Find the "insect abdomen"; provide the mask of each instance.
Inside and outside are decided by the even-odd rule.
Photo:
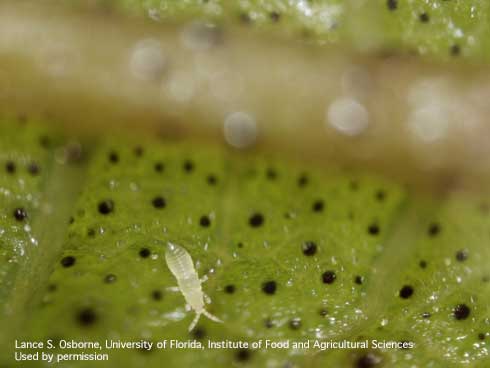
[[[181,247],[175,244],[169,243],[167,250],[165,254],[167,264],[172,273],[180,284],[180,281],[185,279],[194,278],[198,279],[198,276],[196,272],[191,258],[189,254]]]

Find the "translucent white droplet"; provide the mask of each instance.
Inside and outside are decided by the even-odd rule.
[[[419,108],[412,112],[409,118],[409,127],[413,134],[422,140],[429,143],[442,139],[446,136],[449,126],[449,119],[448,112],[442,105],[434,103]]]
[[[194,96],[196,87],[194,78],[188,73],[181,72],[173,72],[166,84],[166,90],[170,97],[179,102],[185,102],[189,100]]]
[[[181,34],[181,41],[184,46],[189,49],[196,51],[201,51],[206,50],[214,46],[220,42],[221,38],[221,32],[219,28],[215,25],[211,23],[206,23],[198,21],[194,21],[185,26]]]
[[[332,102],[328,107],[326,113],[326,123],[327,127],[332,127],[342,134],[349,136],[355,136],[360,134],[367,129],[369,122],[369,118],[367,110],[361,103],[354,99],[349,97],[340,97]]]
[[[160,45],[160,42],[154,39],[145,39],[138,42],[133,49],[130,58],[129,66],[133,76],[141,80],[148,81],[159,81],[161,78],[165,69],[166,63],[166,58]]]
[[[224,128],[224,135],[227,143],[236,148],[245,148],[255,143],[257,136],[257,130],[255,118],[244,112],[233,112],[225,117]]]

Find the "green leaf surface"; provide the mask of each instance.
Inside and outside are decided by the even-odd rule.
[[[413,53],[441,60],[457,57],[462,57],[471,61],[489,61],[488,45],[490,32],[489,20],[490,12],[488,1],[444,0],[416,0],[412,1],[396,0],[377,0],[371,1],[349,0],[296,0],[292,1],[280,0],[269,1],[257,0],[231,1],[211,0],[207,1],[197,0],[176,1],[162,0],[118,0],[102,4],[122,8],[125,12],[141,14],[157,22],[164,22],[169,20],[204,19],[224,24],[240,24],[265,32],[271,32],[291,38],[319,44],[352,44],[363,50],[377,50],[383,52],[398,52]]]
[[[333,167],[322,168],[263,153],[243,155],[221,147],[192,142],[155,139],[146,136],[102,138],[87,148],[84,163],[73,168],[84,175],[84,182],[74,183],[57,176],[63,183],[61,191],[47,199],[49,177],[40,175],[28,186],[20,188],[22,164],[35,153],[45,168],[58,156],[37,145],[41,133],[35,125],[4,125],[2,139],[4,156],[18,164],[17,181],[2,172],[2,231],[2,251],[14,252],[23,265],[16,274],[5,257],[2,265],[17,292],[27,296],[22,300],[13,296],[6,303],[17,317],[8,321],[8,307],[4,315],[2,358],[6,365],[11,363],[13,338],[102,341],[109,339],[159,341],[163,339],[234,340],[252,341],[258,339],[284,340],[355,341],[370,339],[415,342],[415,349],[275,350],[205,350],[191,353],[187,350],[110,350],[110,360],[100,366],[159,366],[164,358],[168,366],[228,366],[234,364],[254,366],[362,366],[366,362],[375,366],[448,366],[469,363],[473,366],[485,366],[489,331],[488,206],[479,196],[460,193],[428,200],[392,180],[357,171]],[[185,311],[183,295],[166,289],[176,284],[163,256],[168,240],[182,246],[189,252],[200,276],[209,275],[203,289],[213,301],[206,308],[225,322],[220,325],[203,317],[191,335],[186,331],[195,314]],[[31,197],[57,209],[56,201],[73,186],[83,188],[69,206],[61,209],[55,226],[66,230],[52,245],[45,238],[32,242],[39,235],[25,230],[30,221],[43,223],[43,212],[31,210]],[[23,256],[14,246],[19,243],[44,250],[36,257]],[[30,211],[27,220],[13,220],[12,206],[23,206]],[[37,265],[38,272],[30,283],[23,281],[30,268]],[[2,296],[12,287],[2,284]],[[84,366],[84,362],[70,362],[70,366]],[[37,257],[47,260],[41,268]]]

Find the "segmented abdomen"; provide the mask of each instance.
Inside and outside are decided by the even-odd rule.
[[[169,243],[165,256],[168,267],[176,279],[178,283],[180,290],[188,303],[195,311],[203,307],[203,295],[200,281],[191,257],[186,250],[178,245]]]

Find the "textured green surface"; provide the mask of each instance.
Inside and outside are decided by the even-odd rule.
[[[488,47],[490,31],[490,4],[486,1],[446,0],[378,0],[370,1],[348,0],[296,0],[292,1],[280,0],[269,1],[259,0],[231,1],[209,0],[191,0],[179,1],[157,0],[144,1],[138,0],[121,0],[112,2],[130,12],[142,13],[157,21],[198,18],[229,24],[237,23],[274,32],[278,32],[291,37],[322,44],[336,43],[347,44],[353,43],[357,47],[363,49],[374,49],[386,52],[400,51],[418,54],[440,59],[463,56],[469,60],[482,61],[489,61]]]
[[[366,338],[415,341],[415,350],[378,350],[368,356],[386,366],[453,366],[466,362],[485,367],[489,334],[488,230],[489,220],[487,206],[478,196],[456,195],[429,203],[414,196],[395,183],[371,175],[334,169],[322,169],[261,155],[241,156],[223,149],[192,143],[120,138],[100,141],[91,151],[83,190],[57,227],[67,229],[67,235],[57,247],[47,248],[54,260],[41,270],[27,292],[29,304],[18,309],[19,316],[2,333],[7,345],[2,348],[2,362],[9,365],[13,337],[87,340],[124,339],[157,341],[163,339],[279,339],[362,340]],[[310,353],[277,350],[244,352],[216,350],[193,352],[181,350],[147,352],[128,350],[110,352],[111,360],[105,366],[159,366],[163,357],[169,366],[248,364],[252,366],[283,366],[287,364],[318,366],[359,366],[369,352],[344,350]],[[210,275],[203,288],[213,301],[207,308],[225,322],[219,325],[203,318],[192,335],[186,330],[195,314],[185,312],[183,295],[165,289],[176,284],[164,261],[165,242],[174,241],[189,250],[200,275]],[[15,147],[31,147],[38,155],[45,151],[30,146],[40,136],[37,128],[4,127],[4,137],[15,136],[19,141],[2,152],[18,163],[26,154]],[[2,238],[2,251],[28,236],[16,225],[17,232],[5,232]],[[42,198],[42,184],[29,186],[17,203],[27,206],[28,193]],[[452,312],[458,304],[466,304],[471,311],[467,319],[456,320]],[[2,230],[13,227],[11,207],[2,207]],[[20,189],[2,172],[2,191]],[[405,300],[399,293],[404,284],[413,287],[413,294]],[[112,212],[102,215],[98,205],[112,200]],[[334,270],[336,278],[331,284],[323,283],[322,274]],[[274,280],[276,288],[273,294],[263,292],[263,283]],[[264,217],[261,226],[251,226],[250,219],[256,213]],[[315,242],[316,252],[305,254],[304,242]],[[156,209],[152,201],[162,196],[166,206]],[[75,262],[67,268],[67,257],[74,257]],[[204,215],[210,220],[209,226],[202,226]],[[28,265],[37,260],[24,257]],[[149,249],[147,258],[140,250]]]
[[[53,137],[48,134],[44,128],[34,126],[29,129],[24,129],[24,122],[20,121],[13,126],[9,124],[4,120],[0,120],[0,208],[2,209],[0,217],[0,305],[10,291],[18,268],[25,255],[29,253],[31,249],[37,247],[37,241],[31,233],[33,216],[40,211],[42,201],[41,195],[43,188],[43,183],[50,169],[51,147],[55,143]],[[14,215],[15,210],[24,210],[18,212],[17,219]]]

